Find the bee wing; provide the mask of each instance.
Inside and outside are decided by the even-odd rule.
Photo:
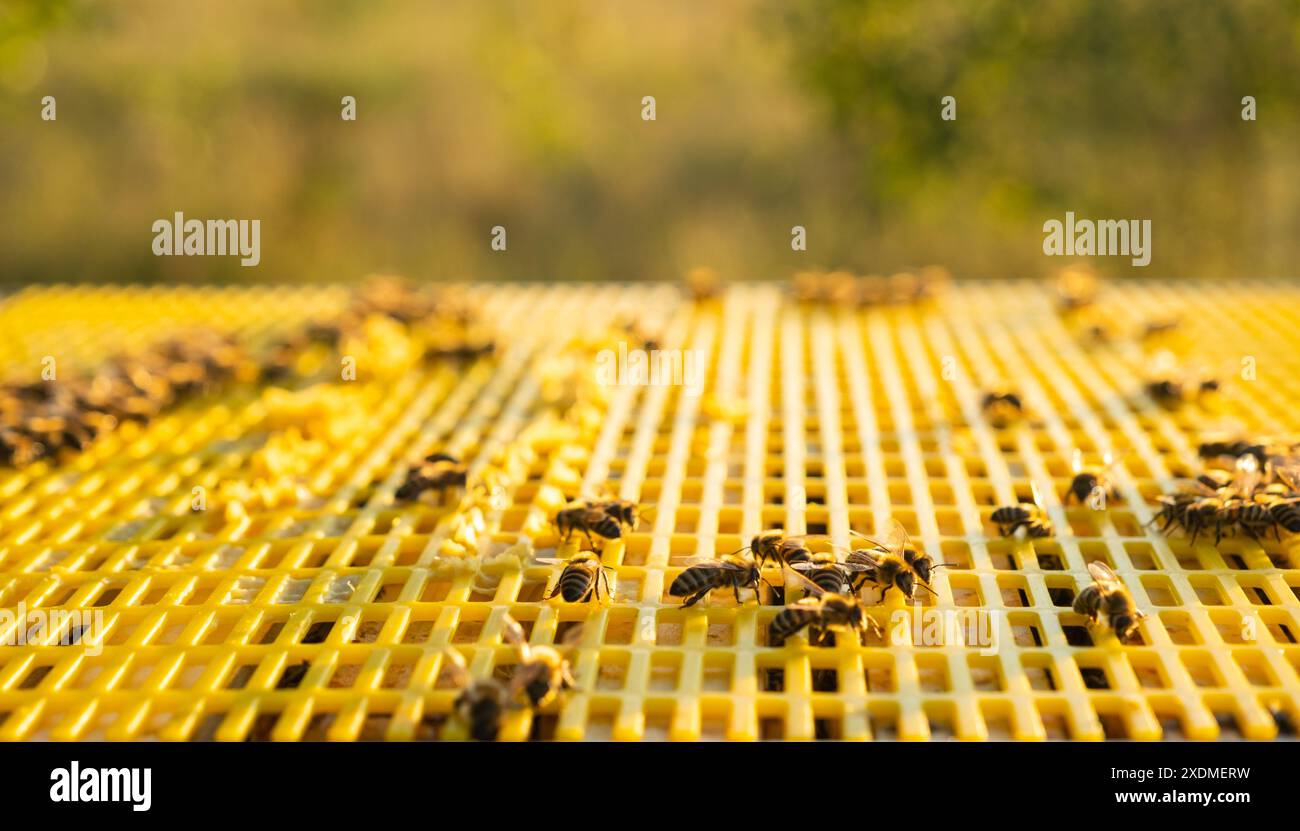
[[[842,570],[850,572],[865,572],[874,570],[875,565],[869,565],[861,563],[856,563],[840,562],[835,565]]]
[[[909,536],[906,530],[898,520],[891,518],[889,531],[886,536],[885,547],[889,552],[900,556],[907,547],[910,540]]]
[[[559,558],[539,558],[534,559],[535,564],[536,563],[551,565],[560,565],[565,564],[569,561]]]
[[[866,549],[860,549],[853,553],[864,559],[869,563],[863,567],[863,570],[871,570],[879,566],[879,560],[875,553]],[[857,565],[851,563],[842,564],[848,566]]]
[[[685,560],[686,564],[694,566],[704,565],[720,569],[739,571],[745,567],[740,564],[727,560],[710,558],[711,557],[698,557]]]
[[[1036,481],[1031,480],[1030,486],[1033,504],[1041,509],[1045,509],[1045,504],[1042,498],[1042,495]]]
[[[512,616],[506,613],[503,617],[503,639],[517,648],[523,662],[528,662],[531,652],[523,628]]]
[[[1261,474],[1257,458],[1251,454],[1247,454],[1237,459],[1234,480],[1234,486],[1240,494],[1252,494],[1260,484]]]
[[[583,636],[585,629],[583,624],[571,627],[566,632],[562,640],[561,645],[570,648],[577,646]]]
[[[1105,586],[1118,587],[1122,586],[1122,582],[1110,566],[1100,561],[1093,561],[1088,564],[1088,569],[1090,574],[1096,582]]]
[[[819,597],[825,593],[823,589],[815,583],[797,571],[789,572],[797,579],[812,596]]]
[[[688,558],[682,561],[686,566],[705,565],[713,565],[720,566],[726,561],[712,557],[703,556]]]
[[[850,529],[849,533],[854,536],[864,541],[881,550],[888,550],[886,544],[860,533]]]
[[[1274,468],[1275,476],[1287,486],[1293,490],[1300,490],[1300,464],[1285,464]]]
[[[464,658],[458,651],[448,645],[443,651],[444,664],[457,687],[467,687],[472,679]]]

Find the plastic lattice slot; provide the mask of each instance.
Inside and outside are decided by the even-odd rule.
[[[1119,328],[1178,314],[1187,355],[1230,371],[1214,401],[1165,410],[1141,392],[1149,354],[1131,339],[1091,346],[1065,325],[1045,288],[1017,283],[957,283],[933,303],[854,310],[794,303],[777,286],[732,286],[720,300],[692,303],[670,286],[471,287],[473,303],[512,337],[492,356],[417,364],[399,373],[359,361],[355,380],[322,384],[334,399],[297,388],[328,423],[310,427],[257,385],[238,385],[167,411],[146,424],[124,423],[82,451],[0,472],[0,636],[0,739],[342,740],[464,738],[443,648],[458,649],[474,677],[509,680],[519,658],[502,636],[505,614],[520,621],[531,644],[570,644],[578,689],[540,710],[508,713],[502,739],[1265,739],[1287,734],[1300,717],[1300,576],[1291,539],[1165,535],[1151,525],[1157,498],[1197,464],[1196,443],[1227,416],[1248,434],[1295,431],[1300,387],[1300,288],[1262,281],[1230,287],[1133,281],[1110,287],[1103,308]],[[686,610],[666,590],[691,559],[735,551],[763,528],[826,534],[837,547],[852,547],[851,530],[874,535],[893,518],[944,567],[915,607],[895,593],[869,610],[886,635],[813,647],[802,635],[772,644],[773,594],[738,606],[725,590]],[[62,287],[24,290],[0,304],[3,364],[35,377],[49,355],[63,372],[205,323],[254,340],[344,307],[349,293],[336,289],[134,289]],[[704,355],[702,384],[603,386],[559,447],[548,445],[559,406],[550,387],[564,343],[622,313],[658,321],[660,346]],[[590,605],[546,600],[560,567],[509,555],[525,539],[545,558],[573,554],[549,526],[557,499],[578,492],[611,494],[642,504],[646,521],[604,550],[613,597]],[[472,522],[459,522],[449,502],[394,500],[410,462],[437,448],[450,448],[475,471],[521,446],[519,473]],[[1071,610],[1094,559],[1111,565],[1149,616],[1127,646]],[[1093,458],[1113,449],[1118,496],[1103,510],[1062,503],[1076,449]],[[1038,540],[1000,537],[989,518],[994,506],[1026,500],[1031,480],[1041,487],[1056,536]],[[981,391],[1007,380],[1019,389],[1030,415],[1022,425],[993,430],[980,416]],[[98,612],[92,641],[12,619],[17,610]],[[927,634],[930,622],[978,620],[991,629],[992,649],[973,643],[961,626]],[[196,487],[209,496],[201,511],[191,503]],[[592,376],[592,361],[563,371]],[[1236,375],[1245,358],[1256,375]]]

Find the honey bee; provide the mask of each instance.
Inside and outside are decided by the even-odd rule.
[[[1201,442],[1198,446],[1198,455],[1207,461],[1230,460],[1234,462],[1241,457],[1248,455],[1253,456],[1261,472],[1266,472],[1270,466],[1285,466],[1294,464],[1296,450],[1300,449],[1300,443],[1295,435],[1260,437],[1250,439],[1234,437],[1230,434],[1220,434]]]
[[[1088,570],[1093,579],[1093,583],[1081,590],[1074,600],[1073,610],[1088,617],[1095,624],[1101,616],[1105,616],[1107,623],[1122,643],[1126,643],[1136,634],[1140,621],[1146,617],[1145,613],[1136,609],[1131,595],[1120,579],[1110,567],[1099,561],[1088,563]]]
[[[502,719],[506,710],[511,707],[509,691],[500,683],[492,679],[474,679],[470,674],[464,658],[459,652],[451,647],[445,647],[443,653],[445,664],[455,684],[461,691],[455,700],[453,710],[456,715],[466,726],[471,737],[478,741],[495,741],[498,736]]]
[[[1269,517],[1280,539],[1280,529],[1294,534],[1300,532],[1300,467],[1291,465],[1277,468],[1275,472],[1278,480],[1275,490],[1264,497],[1269,511]]]
[[[718,559],[700,559],[675,578],[669,589],[670,596],[688,598],[682,603],[682,608],[690,607],[709,594],[712,590],[731,587],[737,604],[741,604],[740,588],[753,589],[757,600],[758,584],[762,579],[759,568],[753,561],[734,554],[724,554]]]
[[[855,550],[845,559],[848,564],[865,566],[857,583],[853,588],[855,592],[868,582],[880,588],[882,602],[889,589],[897,587],[910,602],[917,586],[934,593],[929,584],[934,568],[942,567],[934,564],[932,558],[915,548],[903,526],[896,520],[891,520],[889,532],[884,542],[880,543],[853,532],[857,536],[872,544],[872,548]]]
[[[593,505],[615,519],[629,531],[634,531],[640,521],[640,508],[636,503],[629,500],[611,498],[607,499],[596,500]]]
[[[1243,456],[1250,455],[1254,457],[1261,468],[1268,464],[1268,454],[1266,445],[1245,440],[1208,440],[1198,444],[1198,454],[1201,459],[1212,460],[1226,457],[1234,460]]]
[[[858,644],[869,626],[878,636],[881,631],[876,621],[867,614],[865,608],[855,595],[825,592],[816,584],[796,572],[792,572],[811,593],[783,609],[774,617],[769,631],[774,641],[780,642],[806,628],[811,627],[812,635],[810,642],[822,641],[828,633],[843,632],[852,632]]]
[[[574,532],[581,532],[586,536],[593,550],[598,550],[593,534],[605,540],[616,540],[622,537],[622,523],[619,516],[612,515],[599,505],[582,499],[559,510],[555,517],[554,523],[563,541],[568,542]]]
[[[1166,350],[1155,354],[1144,388],[1147,394],[1161,406],[1170,409],[1189,403],[1202,400],[1205,396],[1218,391],[1220,384],[1218,379],[1191,369],[1178,366],[1175,358],[1171,352]]]
[[[395,491],[395,497],[400,500],[414,500],[427,490],[437,491],[441,499],[452,488],[465,486],[467,479],[467,467],[455,457],[445,453],[438,452],[430,455],[425,460],[408,471],[405,482]]]
[[[1230,531],[1239,522],[1243,501],[1231,492],[1218,492],[1202,489],[1202,493],[1198,495],[1187,505],[1183,524],[1184,530],[1191,530],[1193,544],[1202,530],[1214,526],[1216,544],[1220,541],[1225,531]]]
[[[1019,393],[1008,388],[997,388],[986,392],[981,400],[981,408],[985,418],[994,428],[1001,429],[1007,427],[1021,420],[1025,414],[1025,409],[1022,398]]]
[[[1076,448],[1072,457],[1072,466],[1073,478],[1061,501],[1068,504],[1072,496],[1081,505],[1086,504],[1097,493],[1110,500],[1118,499],[1119,495],[1111,476],[1111,471],[1116,461],[1108,450],[1103,456],[1102,468],[1092,468],[1084,465],[1082,452]]]
[[[1160,507],[1151,523],[1159,522],[1161,531],[1166,532],[1171,528],[1187,528],[1190,505],[1199,498],[1197,494],[1188,492],[1178,492],[1170,494],[1162,494],[1157,498],[1157,502]]]
[[[509,690],[511,699],[517,702],[525,702],[536,708],[544,707],[554,701],[563,693],[577,687],[570,662],[554,647],[543,645],[529,645],[520,624],[508,615],[504,615],[504,638],[515,647],[519,657],[519,662],[510,681]],[[572,642],[582,630],[580,626],[569,631],[566,641]]]
[[[1032,502],[999,507],[993,511],[990,518],[999,528],[1001,536],[1010,536],[1023,527],[1030,538],[1049,538],[1053,533],[1053,526],[1043,507],[1041,496],[1036,483],[1031,482]]]
[[[597,556],[591,553],[583,552],[568,560],[549,558],[538,558],[536,562],[550,564],[563,564],[564,567],[554,588],[544,599],[549,600],[558,595],[568,603],[587,602],[594,598],[600,600],[600,587],[603,582],[606,598],[611,594],[605,568]]]
[[[852,594],[854,578],[871,570],[870,566],[860,562],[840,562],[833,552],[814,552],[809,561],[792,563],[790,567],[800,572],[827,593]]]
[[[763,531],[753,537],[749,548],[760,567],[769,562],[775,562],[779,565],[811,561],[812,555],[804,543],[804,537],[786,537],[781,529]]]
[[[1162,520],[1162,532],[1173,526],[1191,534],[1194,543],[1202,530],[1214,527],[1216,545],[1226,533],[1231,534],[1238,526],[1256,540],[1271,528],[1276,529],[1271,507],[1284,498],[1285,494],[1273,491],[1271,486],[1264,493],[1258,489],[1262,478],[1255,456],[1247,454],[1238,458],[1236,472],[1210,470],[1199,474],[1187,490],[1161,496],[1158,501],[1162,507],[1155,520]]]

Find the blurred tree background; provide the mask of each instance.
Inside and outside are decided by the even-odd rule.
[[[1093,4],[1060,0],[878,3],[837,0],[662,0],[654,3],[367,0],[237,0],[209,3],[8,0],[0,6],[0,281],[338,281],[381,270],[434,279],[663,279],[704,262],[737,279],[781,278],[796,268],[831,265],[880,272],[941,261],[966,276],[1033,276],[1061,264],[1042,255],[1042,222],[1071,210],[1081,217],[1152,219],[1152,265],[1136,270],[1123,258],[1097,258],[1103,272],[1172,277],[1294,276],[1300,236],[1300,4],[1259,0],[1126,0]],[[190,218],[261,219],[261,266],[241,269],[235,258],[154,257],[151,224],[180,210]],[[794,224],[808,228],[808,252],[789,249]],[[507,252],[488,248],[494,224],[509,231]],[[44,95],[57,97],[58,121],[39,119]],[[357,97],[357,122],[339,119],[344,95]],[[957,98],[957,121],[939,119],[944,95]],[[641,121],[641,100],[656,96],[657,121]],[[1258,121],[1241,120],[1241,98],[1258,101]]]

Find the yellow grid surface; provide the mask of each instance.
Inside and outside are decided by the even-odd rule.
[[[247,478],[249,460],[275,431],[262,390],[241,388],[179,406],[144,426],[126,423],[81,453],[0,472],[0,607],[103,612],[102,649],[58,645],[58,634],[0,649],[0,739],[427,739],[465,736],[449,713],[457,692],[442,665],[444,646],[460,649],[475,676],[508,678],[517,653],[501,639],[503,614],[521,620],[532,644],[561,643],[574,625],[583,624],[572,653],[579,689],[540,711],[510,713],[501,738],[609,739],[1271,738],[1300,719],[1300,579],[1291,540],[1166,536],[1149,527],[1157,497],[1198,465],[1195,448],[1208,427],[1231,419],[1252,435],[1295,431],[1300,414],[1300,287],[1259,281],[1231,286],[1137,282],[1109,286],[1100,305],[1120,331],[1175,313],[1183,319],[1171,349],[1223,372],[1223,392],[1208,403],[1163,410],[1141,392],[1150,351],[1125,337],[1103,346],[1082,342],[1055,311],[1050,290],[1032,283],[957,283],[930,305],[851,310],[797,305],[776,286],[732,286],[721,300],[693,304],[670,286],[471,286],[473,301],[511,337],[494,356],[388,374],[362,363],[346,387],[353,419],[294,474],[300,498],[234,512],[215,498],[224,482]],[[895,591],[871,614],[899,638],[812,648],[802,636],[771,647],[766,630],[780,606],[736,603],[725,591],[686,611],[665,590],[692,558],[737,550],[763,528],[827,533],[837,546],[882,529],[892,516],[940,563],[933,596],[907,606]],[[65,372],[205,322],[256,340],[345,306],[343,289],[151,289],[57,287],[24,290],[0,303],[0,355],[10,372],[35,378],[46,355]],[[560,447],[547,442],[546,375],[562,345],[621,312],[661,322],[663,348],[702,350],[708,369],[700,397],[672,385],[605,387]],[[555,492],[580,488],[640,502],[648,519],[605,550],[614,598],[584,606],[544,600],[560,568],[503,556],[525,537],[552,557]],[[448,506],[393,501],[410,462],[437,448],[457,454],[475,471],[504,453],[525,462],[520,476],[470,534]],[[1138,644],[1123,645],[1070,610],[1092,559],[1110,563],[1147,613]],[[953,640],[918,646],[896,617],[977,609],[993,613],[997,652]],[[1061,505],[1076,447],[1092,460],[1113,449],[1120,498],[1103,511]],[[1028,496],[1030,480],[1043,488],[1057,536],[1035,541],[999,538],[988,514]],[[1031,415],[1027,424],[995,431],[980,420],[980,393],[1004,380],[1021,390]],[[192,510],[196,486],[213,495],[203,511]],[[15,622],[0,637],[14,644]]]

